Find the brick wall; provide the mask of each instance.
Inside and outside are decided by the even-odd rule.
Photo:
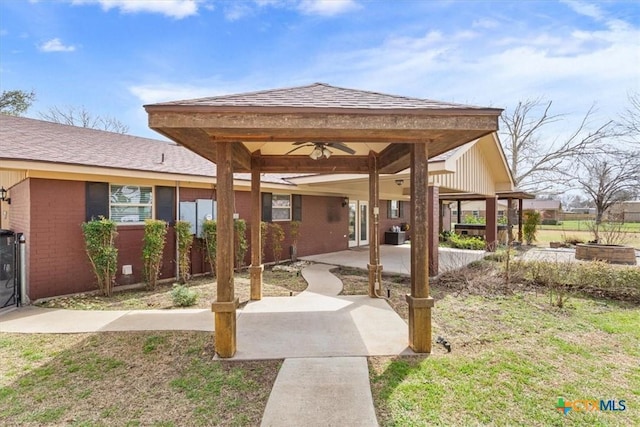
[[[27,245],[29,252],[29,296],[32,300],[45,297],[95,289],[95,281],[90,264],[86,255],[81,225],[85,218],[85,182],[37,179],[30,179],[30,225]]]
[[[29,196],[30,198],[30,180],[26,179],[12,187],[11,192],[11,204],[7,206],[11,220],[10,229],[17,233],[23,233],[27,243],[25,247],[26,253],[26,261],[28,266],[31,252],[29,242],[31,234],[30,229],[31,216]],[[26,279],[28,285],[30,276],[29,270],[27,269]]]

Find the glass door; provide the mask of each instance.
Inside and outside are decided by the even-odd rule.
[[[349,223],[348,227],[349,237],[349,247],[363,246],[369,244],[368,215],[368,201],[349,201]]]

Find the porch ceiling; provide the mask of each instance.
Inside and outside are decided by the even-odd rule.
[[[216,142],[233,142],[234,172],[247,172],[257,165],[261,171],[277,173],[296,172],[369,173],[368,155],[372,151],[379,156],[380,173],[396,173],[409,167],[410,145],[417,142],[428,142],[429,157],[436,156],[465,143],[497,130],[500,109],[475,107],[340,88],[322,84],[302,87],[149,105],[145,106],[151,128],[211,161],[216,162]],[[341,142],[356,152],[352,155],[330,147],[331,157],[313,160],[309,157],[313,146],[306,146],[289,154],[297,142]]]

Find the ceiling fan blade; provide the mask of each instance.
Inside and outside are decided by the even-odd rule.
[[[295,142],[291,145],[299,145],[308,144],[312,144],[311,142],[305,141],[297,141],[299,142]]]
[[[333,143],[328,143],[327,146],[340,150],[349,154],[354,154],[357,152],[351,148],[340,142],[331,142]]]
[[[300,145],[302,146],[299,146],[295,148],[294,148],[286,153],[284,154],[286,155],[290,154],[300,149],[305,147],[305,145]],[[310,144],[309,146],[311,146]]]

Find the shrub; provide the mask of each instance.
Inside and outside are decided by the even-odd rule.
[[[216,272],[216,262],[217,240],[217,222],[214,220],[207,220],[203,221],[202,236],[204,240],[206,253],[211,269],[211,273],[215,278]]]
[[[162,265],[162,257],[165,244],[167,229],[167,225],[166,221],[149,219],[145,221],[143,244],[143,259],[144,277],[149,289],[155,289]]]
[[[117,261],[118,251],[114,244],[115,239],[117,235],[117,226],[115,222],[100,216],[100,219],[87,222],[82,224],[82,228],[85,240],[86,250],[94,272],[98,281],[98,288],[104,296],[112,296],[117,268]]]
[[[267,222],[261,221],[260,225],[261,241],[261,258],[264,263],[265,256],[265,252],[268,235],[269,229],[269,223]]]
[[[523,226],[523,235],[527,245],[531,245],[532,242],[536,240],[536,237],[541,216],[539,212],[533,211],[526,211],[525,214],[525,218]]]
[[[463,220],[464,225],[465,224],[485,224],[486,221],[484,217],[477,217],[473,215],[466,215]]]
[[[460,249],[485,250],[485,242],[482,238],[473,236],[469,237],[462,236],[455,233],[450,235],[448,242],[451,247]]]
[[[183,285],[179,284],[174,284],[171,293],[172,300],[174,306],[181,307],[187,307],[192,306],[196,304],[198,295],[195,291]]]
[[[542,225],[558,225],[559,223],[559,221],[554,219],[542,219],[541,222]]]
[[[283,229],[281,225],[277,223],[270,223],[269,225],[273,255],[274,262],[277,264],[280,261],[282,252],[282,244],[284,240],[285,236]]]
[[[512,265],[512,270],[516,271],[523,280],[535,285],[551,288],[557,292],[579,291],[593,296],[597,296],[636,301],[640,301],[640,269],[633,266],[621,266],[613,265],[603,262],[589,262],[581,263],[541,261],[514,261]]]
[[[242,219],[235,219],[234,222],[234,231],[235,243],[234,247],[235,253],[236,269],[241,270],[244,264],[244,260],[248,247],[248,243],[246,237],[246,221]]]
[[[193,241],[193,234],[191,234],[191,223],[187,221],[176,221],[175,225],[175,229],[177,241],[178,251],[179,281],[184,284],[190,279],[190,262],[191,248]]]

